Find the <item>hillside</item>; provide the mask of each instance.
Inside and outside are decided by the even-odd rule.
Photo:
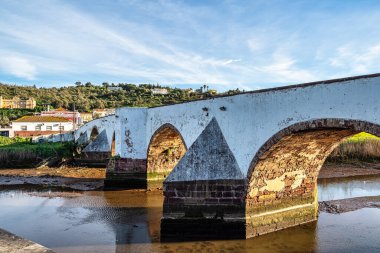
[[[37,111],[41,110],[44,104],[49,104],[55,108],[61,107],[72,110],[74,102],[77,110],[81,112],[88,112],[95,108],[113,108],[125,106],[136,107],[149,107],[200,99],[213,96],[218,96],[215,90],[208,91],[208,87],[204,86],[193,92],[189,89],[183,89],[166,87],[162,87],[158,85],[144,84],[137,85],[133,84],[125,84],[121,83],[116,85],[112,84],[104,83],[100,86],[89,83],[84,84],[77,82],[75,86],[71,86],[58,88],[38,88],[34,86],[23,86],[0,84],[0,95],[7,99],[16,96],[23,98],[33,97],[37,102]],[[161,95],[152,93],[153,88],[167,88],[168,94]],[[229,91],[222,94],[230,94],[239,93],[239,89]],[[110,87],[120,87],[120,90],[111,90]]]

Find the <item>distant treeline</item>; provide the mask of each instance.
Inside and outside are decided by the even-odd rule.
[[[26,109],[0,109],[0,126],[4,127],[9,126],[10,122],[19,118],[23,116],[29,115],[33,115],[34,112],[38,112],[39,110],[39,108],[34,109],[36,110]]]
[[[0,83],[0,95],[6,98],[11,98],[15,96],[22,98],[26,98],[33,97],[37,102],[37,106],[36,110],[42,110],[44,104],[48,104],[55,108],[61,107],[72,110],[75,103],[75,108],[81,112],[88,112],[95,108],[113,108],[125,106],[136,107],[149,107],[195,100],[219,95],[240,93],[239,89],[228,91],[222,94],[217,94],[216,90],[209,90],[208,86],[204,85],[192,92],[188,89],[184,89],[165,87],[159,85],[149,84],[142,84],[138,85],[125,83],[111,84],[105,82],[101,85],[94,85],[89,82],[83,84],[77,81],[74,86],[55,88],[38,88],[35,86],[23,86],[3,84]],[[168,90],[168,94],[153,94],[151,90],[155,88],[164,88]],[[117,90],[108,87],[121,87]]]

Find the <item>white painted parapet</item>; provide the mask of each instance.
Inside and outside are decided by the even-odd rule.
[[[250,92],[238,95],[222,97],[179,104],[146,109],[120,108],[116,113],[120,121],[120,133],[121,139],[116,150],[123,158],[146,159],[148,146],[154,132],[164,124],[172,124],[181,134],[188,148],[192,144],[211,120],[215,117],[231,150],[235,157],[242,171],[246,175],[253,158],[263,144],[279,131],[296,123],[317,119],[326,119],[331,118],[360,120],[380,125],[380,75],[360,77],[336,80]],[[126,145],[127,138],[131,146]]]
[[[117,128],[118,122],[115,115],[111,115],[104,117],[90,121],[85,124],[75,131],[74,136],[74,140],[77,141],[81,135],[85,134],[87,137],[87,141],[90,141],[91,132],[95,127],[100,135],[103,131],[106,131],[106,135],[108,140],[108,143],[112,143],[113,134],[114,134]]]

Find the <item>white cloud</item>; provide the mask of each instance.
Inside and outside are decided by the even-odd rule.
[[[260,71],[268,74],[272,74],[273,81],[282,82],[308,82],[316,79],[315,75],[309,70],[301,69],[296,66],[296,60],[288,56],[281,53],[274,53],[272,57],[273,63],[260,68]]]
[[[255,53],[258,52],[264,48],[264,46],[262,42],[259,39],[253,38],[247,41],[248,46],[251,51],[251,52]]]
[[[346,35],[335,36],[345,24],[334,21],[335,15],[331,15],[324,23],[310,21],[311,15],[302,23],[293,23],[293,9],[281,10],[287,6],[278,7],[277,12],[273,12],[273,4],[266,10],[258,3],[248,5],[254,6],[249,10],[239,3],[234,13],[222,3],[210,5],[206,3],[194,4],[186,2],[164,1],[151,2],[129,1],[103,3],[91,0],[91,6],[86,6],[85,1],[71,1],[21,0],[16,2],[9,1],[0,8],[0,55],[13,56],[0,64],[3,72],[28,80],[45,81],[50,79],[68,81],[87,80],[95,83],[101,81],[118,82],[149,82],[167,84],[173,83],[194,84],[216,84],[224,89],[240,87],[245,89],[328,79],[337,75],[347,76],[353,73],[362,73],[375,70],[380,58],[380,45],[374,42],[362,50],[355,45],[356,34],[352,43],[333,50],[352,33],[351,29]],[[372,25],[379,15],[367,24]]]
[[[357,74],[366,74],[372,71],[379,71],[378,67],[378,63],[380,60],[380,44],[375,44],[369,45],[365,48],[356,46],[351,44],[347,44],[342,46],[337,49],[335,56],[328,60],[329,64],[333,67],[344,69],[348,69],[352,75]]]
[[[0,57],[0,68],[5,72],[20,78],[24,78],[28,80],[35,80],[36,78],[37,71],[35,66],[27,59],[19,56],[8,56],[4,57]]]

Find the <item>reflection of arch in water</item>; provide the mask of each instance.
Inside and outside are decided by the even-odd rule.
[[[159,242],[160,230],[160,219],[162,215],[162,200],[163,196],[160,192],[154,191],[148,193],[144,191],[110,191],[93,191],[87,192],[83,195],[76,198],[64,198],[64,205],[76,208],[79,207],[86,209],[85,216],[78,216],[73,218],[77,223],[98,224],[100,219],[106,225],[102,228],[103,225],[96,226],[95,230],[100,229],[111,230],[115,237],[115,252],[129,252],[131,248],[136,244],[148,244],[154,242]],[[59,209],[62,213],[70,212],[70,209]]]
[[[90,141],[94,141],[97,137],[99,134],[99,132],[97,126],[94,126],[91,131],[90,137]]]
[[[187,148],[181,134],[173,125],[169,124],[165,124],[158,128],[152,136],[148,149],[147,156],[147,173],[148,187],[149,189],[158,188],[162,188],[162,183],[165,178],[169,174],[186,152]]]
[[[380,136],[380,126],[369,122],[341,119],[319,119],[298,123],[281,130],[273,136],[262,146],[253,159],[250,165],[247,176],[246,216],[247,222],[247,237],[269,232],[310,221],[316,219],[318,207],[317,192],[317,179],[319,171],[327,157],[342,140],[360,132],[365,132]],[[257,217],[261,217],[259,225]],[[278,213],[269,213],[274,210]],[[286,210],[281,212],[278,210]]]

